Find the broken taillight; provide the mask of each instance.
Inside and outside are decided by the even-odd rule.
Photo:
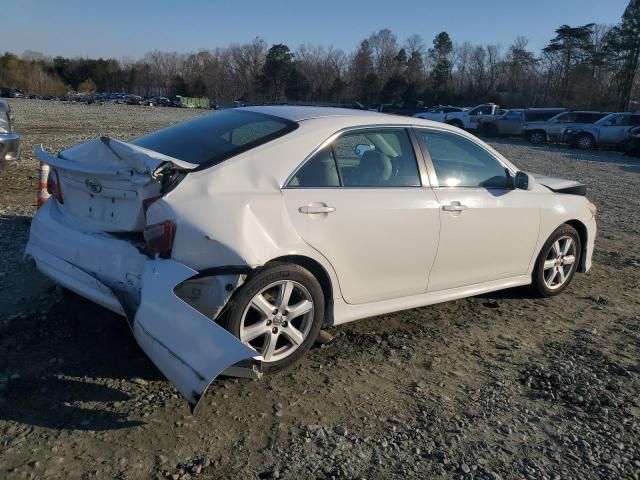
[[[170,220],[144,227],[143,236],[150,251],[158,254],[162,257],[168,257],[171,251],[175,232],[175,223]]]
[[[62,204],[64,203],[63,198],[58,171],[54,168],[51,168],[47,181],[47,192],[51,195],[56,199],[58,203]]]

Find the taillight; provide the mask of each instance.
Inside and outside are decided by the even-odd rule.
[[[51,195],[56,199],[58,203],[62,204],[64,203],[60,183],[59,174],[55,168],[51,168],[48,178],[47,183],[47,192]]]
[[[147,226],[144,228],[143,235],[149,250],[154,253],[158,253],[161,257],[168,257],[171,252],[175,231],[175,222],[168,220],[163,222]]]

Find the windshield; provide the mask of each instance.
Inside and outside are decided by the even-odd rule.
[[[296,129],[297,123],[278,117],[249,111],[229,109],[172,126],[138,138],[131,143],[172,157],[205,167],[217,164],[224,160],[268,142]]]
[[[605,116],[596,122],[594,123],[600,125],[605,124],[610,122],[620,114],[618,114],[613,113]]]

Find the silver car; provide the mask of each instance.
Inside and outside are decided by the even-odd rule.
[[[607,115],[607,112],[581,111],[574,111],[570,112],[563,112],[553,117],[546,121],[528,122],[523,125],[523,136],[533,144],[538,144],[546,142],[558,142],[562,141],[562,134],[565,129],[569,127],[579,127],[585,125],[591,125]]]
[[[9,160],[16,160],[19,155],[19,147],[20,139],[18,135],[12,132],[12,122],[11,109],[8,103],[4,100],[0,100],[0,161]]]
[[[629,131],[634,127],[640,126],[640,114],[627,112],[613,113],[608,115],[591,125],[569,126],[563,129],[562,137],[562,141],[570,144],[582,150],[590,150],[596,147],[606,147],[621,148],[627,137]]]

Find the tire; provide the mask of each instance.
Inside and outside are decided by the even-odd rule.
[[[527,138],[529,142],[536,145],[545,143],[547,141],[547,137],[546,132],[545,132],[541,130],[535,130],[527,134]]]
[[[595,140],[592,134],[584,133],[577,136],[574,143],[578,149],[583,150],[592,150],[595,146]]]
[[[312,273],[299,265],[279,262],[265,266],[250,276],[230,301],[221,324],[235,336],[258,351],[264,357],[262,368],[265,373],[277,372],[293,365],[306,353],[316,340],[323,324],[325,307],[323,291],[319,283]],[[283,302],[279,299],[288,291],[290,296],[288,302]],[[303,312],[291,318],[294,307]]]
[[[542,248],[536,262],[532,276],[532,283],[531,287],[534,294],[543,297],[551,297],[559,294],[570,284],[576,272],[581,259],[582,246],[579,234],[573,227],[567,224],[563,224],[553,232]]]
[[[447,124],[458,128],[463,129],[463,125],[462,121],[458,120],[459,119],[456,119],[445,122],[447,123]]]
[[[482,127],[482,131],[485,136],[492,137],[496,137],[498,134],[498,130],[496,126],[492,124],[484,124]]]

